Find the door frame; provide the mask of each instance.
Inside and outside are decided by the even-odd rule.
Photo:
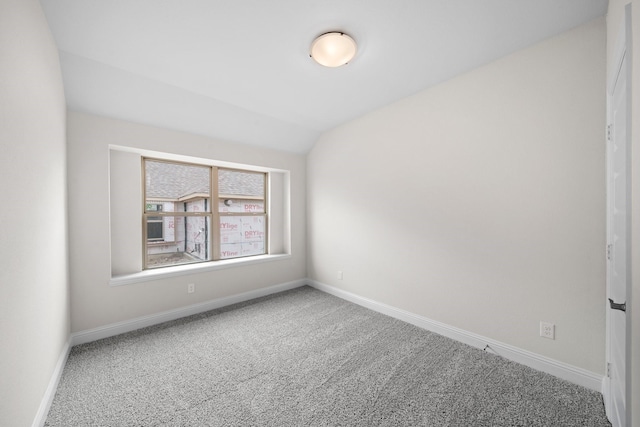
[[[626,217],[627,259],[626,301],[625,350],[625,374],[627,379],[625,383],[625,414],[628,424],[631,419],[631,379],[629,375],[631,371],[631,290],[632,286],[631,273],[631,251],[632,247],[631,228],[632,217],[631,212],[631,132],[632,128],[631,105],[632,100],[631,85],[632,74],[631,39],[631,4],[627,4],[624,11],[624,23],[615,43],[613,59],[614,67],[612,73],[607,82],[607,161],[606,183],[607,187],[606,209],[607,233],[607,251],[611,241],[611,234],[610,189],[612,184],[609,169],[610,144],[609,139],[609,127],[612,122],[612,100],[614,91],[624,59],[626,68],[626,123],[626,164],[627,186],[626,203],[627,213]],[[605,301],[606,317],[606,374],[603,380],[602,391],[607,415],[610,419],[611,403],[609,367],[611,348],[610,326],[611,318],[611,311],[608,300],[610,296],[610,261],[607,259],[606,282],[606,297]]]

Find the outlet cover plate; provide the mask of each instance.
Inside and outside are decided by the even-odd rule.
[[[547,322],[542,322],[541,320],[540,325],[540,336],[546,338],[554,340],[555,338],[555,325],[551,323]]]

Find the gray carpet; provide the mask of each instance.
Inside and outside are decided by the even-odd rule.
[[[369,310],[308,287],[304,287],[72,348],[45,426],[570,426],[608,426],[600,394]]]

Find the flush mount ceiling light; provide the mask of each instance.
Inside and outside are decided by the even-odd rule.
[[[318,63],[327,67],[338,67],[347,64],[356,55],[357,46],[354,40],[347,34],[340,32],[328,32],[317,37],[311,45],[310,52],[310,56]]]

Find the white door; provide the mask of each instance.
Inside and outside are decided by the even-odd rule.
[[[627,352],[627,329],[626,308],[628,284],[630,277],[630,188],[629,145],[627,128],[628,114],[627,77],[627,59],[624,53],[609,101],[609,114],[610,122],[608,131],[609,139],[607,152],[608,198],[607,214],[608,224],[607,303],[608,311],[607,315],[609,390],[607,413],[613,426],[627,426],[626,403],[628,385],[626,379],[626,374],[629,370]]]

